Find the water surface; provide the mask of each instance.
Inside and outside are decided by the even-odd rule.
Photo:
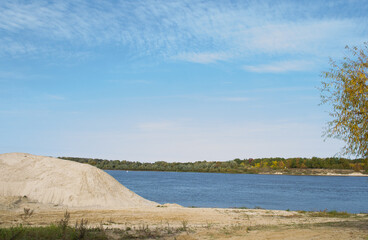
[[[368,212],[368,177],[312,176],[263,175],[243,174],[197,173],[167,172],[121,171],[115,170],[107,170],[107,172],[125,186],[145,198],[160,203],[176,203],[188,207],[192,206],[201,207],[218,207],[222,208],[235,207],[245,207],[252,208],[259,207],[267,209],[284,210],[288,209],[293,210],[302,210],[309,211],[330,210],[345,211],[353,213]]]

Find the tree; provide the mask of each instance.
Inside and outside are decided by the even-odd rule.
[[[346,46],[348,54],[341,62],[330,60],[331,68],[328,72],[323,72],[323,78],[321,92],[322,104],[330,104],[333,108],[329,113],[332,118],[328,123],[324,136],[341,139],[346,143],[343,149],[343,154],[349,154],[359,156],[366,158],[368,157],[368,77],[368,43],[364,43],[362,48],[355,47],[351,48]]]

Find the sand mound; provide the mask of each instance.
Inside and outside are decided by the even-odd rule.
[[[35,200],[41,203],[62,205],[70,207],[107,208],[114,209],[118,208],[143,207],[156,207],[157,203],[144,199],[122,185],[116,180],[108,174],[97,168],[89,165],[50,157],[38,156],[22,153],[8,153],[6,154],[0,154],[0,196],[26,196],[30,199]]]

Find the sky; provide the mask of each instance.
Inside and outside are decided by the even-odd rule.
[[[0,6],[0,153],[23,152],[40,155],[85,157],[149,162],[160,161],[223,161],[238,158],[281,157],[332,157],[339,153],[344,143],[335,139],[324,139],[323,132],[330,118],[328,114],[329,106],[320,106],[321,72],[330,70],[329,59],[340,60],[346,55],[345,45],[359,46],[368,40],[368,0],[294,1],[272,0],[268,1],[226,0],[202,1],[183,0],[173,1],[128,0],[100,1],[95,0],[35,1],[1,0]]]

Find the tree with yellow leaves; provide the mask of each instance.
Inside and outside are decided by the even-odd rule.
[[[351,48],[347,46],[348,55],[340,62],[330,60],[331,64],[331,69],[327,72],[323,72],[323,78],[321,91],[322,103],[331,105],[332,109],[329,113],[333,120],[328,122],[328,126],[325,132],[325,136],[336,138],[343,140],[346,144],[343,150],[343,154],[360,156],[364,158],[368,158],[368,73],[368,43],[364,43],[362,48],[355,47]]]

